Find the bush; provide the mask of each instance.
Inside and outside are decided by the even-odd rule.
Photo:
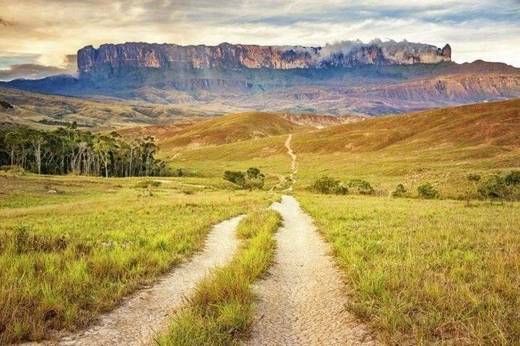
[[[405,195],[407,191],[403,184],[398,184],[395,189],[392,193],[392,197],[401,197],[405,196]]]
[[[491,199],[503,199],[507,198],[510,194],[510,189],[506,182],[506,179],[498,175],[494,175],[489,177],[481,183],[478,189],[478,193],[484,198]]]
[[[505,180],[504,178],[506,184],[511,186],[518,185],[520,184],[520,171],[516,170],[515,171],[511,171],[508,175],[505,176]]]
[[[418,194],[419,198],[432,199],[440,197],[440,195],[438,191],[429,183],[426,183],[421,185],[417,188]]]
[[[139,181],[136,185],[137,188],[145,188],[158,187],[162,184],[161,183],[160,181],[150,180],[142,180],[144,181]]]
[[[258,168],[252,167],[246,171],[246,180],[244,186],[246,188],[252,189],[254,188],[261,189],[264,185],[265,177]]]
[[[328,194],[347,194],[348,190],[347,186],[343,185],[340,181],[328,176],[322,176],[315,181],[312,186],[312,190],[319,193]]]
[[[353,189],[356,193],[364,195],[370,195],[374,194],[374,190],[370,183],[364,180],[358,179],[353,179],[349,181],[348,186],[351,190]]]
[[[245,182],[245,177],[243,172],[237,171],[225,171],[224,174],[224,179],[240,186],[243,186]]]
[[[25,174],[25,170],[20,166],[16,165],[6,165],[4,166],[0,166],[0,171],[4,171],[7,173],[14,175],[23,175]]]
[[[265,177],[258,168],[250,167],[245,173],[238,171],[224,171],[224,179],[238,185],[243,188],[253,189],[254,188],[261,189],[264,185]]]

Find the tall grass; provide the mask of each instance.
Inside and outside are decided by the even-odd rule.
[[[175,316],[167,334],[159,338],[158,343],[162,345],[225,345],[237,344],[247,333],[252,322],[254,297],[250,286],[270,266],[275,250],[275,240],[273,235],[280,225],[281,219],[279,214],[271,210],[255,211],[241,221],[238,227],[238,235],[243,241],[242,247],[232,262],[228,266],[218,269],[199,284],[194,295],[190,298],[188,306],[182,310]]]
[[[0,344],[46,338],[52,329],[76,329],[86,325],[101,312],[111,309],[125,296],[144,284],[149,284],[162,273],[200,249],[211,226],[222,220],[238,214],[245,213],[259,205],[266,206],[274,197],[261,192],[212,191],[188,194],[173,188],[154,189],[152,195],[143,194],[140,188],[134,188],[137,180],[115,180],[123,186],[107,191],[99,188],[94,194],[77,192],[74,196],[65,182],[76,184],[75,179],[66,177],[52,180],[66,192],[67,199],[62,201],[55,200],[45,205],[42,198],[36,205],[18,208],[16,200],[23,197],[12,197],[9,207],[0,209]],[[33,186],[36,196],[46,189],[33,179],[32,183],[26,185],[16,181],[6,180],[14,185],[4,189],[9,196],[19,194],[18,184],[25,186],[22,191],[29,196],[33,193],[27,186]],[[109,179],[107,184],[113,188],[114,180]],[[78,185],[74,190],[82,190]],[[83,189],[89,189],[88,183]]]
[[[302,193],[297,196],[304,207],[314,218],[318,227],[333,246],[338,261],[352,290],[350,310],[371,323],[387,343],[397,345],[405,343],[475,345],[489,344],[512,345],[520,341],[520,322],[518,313],[520,302],[520,203],[497,205],[481,201],[468,208],[463,201],[399,199],[353,196],[330,196]]]

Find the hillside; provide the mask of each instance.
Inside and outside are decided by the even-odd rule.
[[[331,126],[323,129],[304,129],[293,135],[291,146],[297,155],[298,171],[297,188],[305,188],[317,177],[325,174],[344,179],[356,177],[367,179],[379,189],[388,193],[400,182],[413,189],[422,182],[429,181],[436,184],[449,196],[458,197],[467,187],[466,175],[470,173],[488,174],[520,167],[520,100],[513,100],[437,109],[404,115],[368,119],[361,122]],[[287,174],[290,170],[290,161],[284,145],[288,135],[279,134],[265,138],[189,149],[165,147],[162,155],[176,167],[183,167],[208,176],[220,176],[225,169],[235,168],[239,169],[256,166],[275,174]]]
[[[161,105],[137,101],[126,101],[114,99],[99,99],[95,100],[82,98],[43,94],[4,88],[0,88],[0,101],[10,106],[0,106],[0,123],[12,123],[41,128],[52,128],[58,126],[62,126],[76,122],[80,128],[87,128],[93,130],[104,130],[145,125],[171,123],[197,115],[203,115],[204,113],[193,111],[177,106]]]
[[[162,149],[167,150],[171,148],[188,146],[192,147],[196,147],[208,145],[218,145],[266,137],[300,131],[304,127],[273,113],[248,112],[229,115],[195,123],[180,130],[174,129],[171,137],[162,136],[159,143]]]
[[[300,152],[363,152],[387,149],[398,149],[415,150],[424,149],[431,150],[438,147],[489,146],[503,146],[520,147],[520,99],[510,101],[483,103],[456,107],[437,109],[399,116],[390,116],[368,120],[360,123],[340,125],[309,133],[296,135],[294,141],[295,148]]]

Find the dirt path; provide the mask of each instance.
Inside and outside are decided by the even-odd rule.
[[[142,290],[128,299],[120,306],[108,314],[101,316],[99,323],[80,333],[64,337],[57,343],[48,343],[46,344],[76,345],[152,345],[157,332],[165,329],[174,311],[183,304],[185,298],[202,278],[214,267],[226,264],[232,257],[238,245],[235,231],[242,215],[215,225],[208,237],[203,251],[197,254],[188,262],[181,264],[150,288]]]
[[[254,287],[259,299],[251,340],[247,344],[255,345],[376,345],[365,326],[357,321],[346,309],[348,299],[340,275],[328,253],[329,248],[316,231],[309,216],[304,213],[295,199],[290,196],[283,196],[281,203],[274,204],[273,208],[281,213],[285,224],[277,233],[277,253],[274,264],[265,280],[261,281]]]
[[[292,138],[292,134],[289,134],[288,138],[287,139],[284,144],[287,150],[287,154],[291,157],[291,175],[290,173],[291,185],[284,191],[288,192],[292,191],[293,187],[294,184],[296,180],[297,168],[297,157],[295,153],[293,151],[291,145]]]

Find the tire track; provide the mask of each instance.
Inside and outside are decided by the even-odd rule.
[[[238,240],[235,232],[238,224],[243,216],[238,216],[215,225],[209,234],[203,250],[188,261],[176,267],[150,288],[141,290],[127,299],[116,309],[101,316],[98,323],[79,333],[67,335],[56,341],[46,341],[39,345],[153,345],[155,335],[167,328],[171,316],[185,301],[185,297],[190,294],[200,280],[214,267],[225,265],[232,257],[238,247]]]
[[[328,254],[329,248],[316,231],[309,216],[304,213],[295,199],[290,196],[283,196],[282,201],[273,206],[283,217],[284,225],[277,234],[277,255],[266,279],[255,285],[255,291],[260,298],[257,307],[255,320],[249,345],[375,345],[376,343],[366,327],[354,318],[346,309],[348,300],[344,285],[332,259]]]

